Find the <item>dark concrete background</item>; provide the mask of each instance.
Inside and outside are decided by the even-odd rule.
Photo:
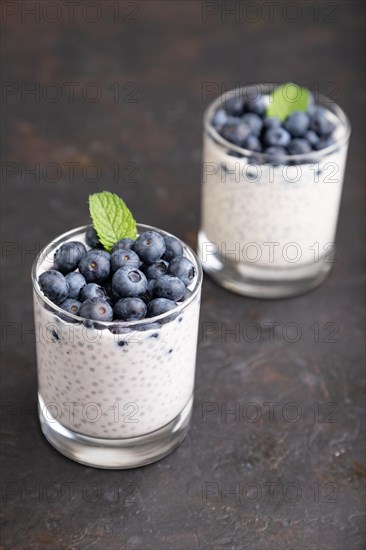
[[[362,2],[316,2],[274,3],[240,2],[237,21],[224,11],[235,2],[164,1],[94,2],[101,13],[81,1],[70,18],[63,2],[56,2],[61,10],[61,20],[51,23],[59,14],[43,2],[39,18],[26,12],[35,2],[7,2],[3,13],[2,116],[3,167],[2,180],[2,368],[2,547],[8,549],[213,549],[358,549],[364,547],[364,432],[364,208],[364,8]],[[202,90],[212,90],[208,100],[240,83],[289,80],[332,94],[349,115],[353,128],[338,230],[338,261],[326,283],[308,295],[286,301],[259,301],[230,294],[205,277],[198,356],[194,415],[190,435],[178,450],[159,463],[132,471],[101,471],[76,464],[54,451],[40,433],[36,412],[36,366],[32,316],[30,269],[36,250],[57,235],[88,220],[87,196],[104,188],[121,194],[140,221],[167,229],[195,246],[199,224],[202,115],[207,103]],[[204,422],[202,412],[206,402],[241,407],[241,420],[215,413]],[[261,328],[261,338],[253,343],[250,330],[237,340],[224,331],[237,323],[244,332],[250,322]],[[294,334],[286,323],[296,323],[302,332],[298,341],[291,343]],[[216,334],[203,338],[207,323],[214,323]],[[98,163],[101,179],[90,183],[95,173],[90,163]],[[278,402],[273,419],[268,417],[268,402]],[[261,416],[255,423],[249,403],[253,401]],[[26,171],[39,162],[40,178]],[[75,178],[68,175],[68,163],[75,163]],[[277,323],[273,340],[267,323]],[[297,409],[302,414],[297,422],[291,422]],[[92,103],[96,89],[103,95]],[[34,86],[35,96],[24,93]],[[74,98],[67,93],[74,86]]]

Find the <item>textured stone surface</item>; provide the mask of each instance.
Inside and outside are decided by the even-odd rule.
[[[256,23],[248,22],[257,12],[241,12],[238,23],[229,14],[225,23],[225,3],[147,1],[128,4],[120,1],[120,22],[113,22],[112,1],[98,2],[102,14],[99,23],[89,23],[75,7],[75,20],[68,22],[67,11],[57,23],[21,21],[19,13],[8,17],[3,36],[4,81],[19,87],[6,101],[2,129],[5,162],[13,162],[18,174],[2,179],[4,289],[1,301],[3,338],[2,421],[3,495],[2,548],[175,549],[213,548],[254,549],[356,549],[364,547],[364,406],[363,211],[364,180],[362,142],[364,95],[362,43],[364,9],[361,2],[297,3],[302,12],[294,24],[276,7],[272,23],[264,5]],[[102,471],[75,464],[54,451],[41,435],[36,414],[36,369],[32,314],[30,270],[35,251],[56,235],[86,222],[88,194],[105,188],[122,194],[139,221],[165,228],[195,246],[199,220],[202,115],[207,103],[202,98],[203,83],[210,83],[213,98],[222,86],[230,89],[238,83],[288,80],[311,86],[336,97],[350,117],[353,129],[338,231],[338,262],[327,281],[319,289],[296,299],[270,302],[243,298],[226,292],[205,277],[197,368],[195,410],[190,434],[182,446],[163,461],[134,471]],[[86,101],[81,92],[92,81],[103,91],[99,102]],[[40,85],[40,101],[21,95],[21,87]],[[82,176],[91,161],[100,165],[100,180],[92,184],[93,170]],[[42,91],[52,98],[55,92],[48,84],[57,82],[62,98],[54,103],[42,97]],[[38,161],[42,174],[38,183],[32,174],[20,174]],[[67,82],[75,82],[75,101],[69,102]],[[68,175],[67,163],[76,163],[74,182]],[[224,332],[239,322],[240,337]],[[228,413],[236,402],[240,408],[240,419]],[[294,343],[294,326],[301,328],[301,337]],[[50,162],[56,163],[63,176],[53,172]],[[268,403],[277,403],[270,418]],[[218,13],[202,17],[217,6]],[[94,98],[95,87],[85,90]]]

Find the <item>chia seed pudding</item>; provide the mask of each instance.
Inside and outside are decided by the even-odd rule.
[[[40,274],[52,268],[54,253],[63,243],[77,240],[85,245],[85,228],[80,228],[61,237],[42,251],[34,269],[34,305],[37,340],[37,359],[40,409],[49,422],[58,422],[70,430],[86,436],[108,439],[130,438],[148,434],[163,427],[176,418],[192,398],[194,382],[200,299],[201,272],[195,256],[183,242],[184,255],[195,265],[196,277],[188,289],[191,293],[187,300],[178,304],[173,310],[153,318],[130,322],[93,322],[64,312],[43,295],[37,282]]]
[[[213,102],[206,112],[204,136],[201,231],[199,238],[199,255],[205,269],[222,282],[225,278],[225,269],[240,286],[241,276],[256,279],[286,280],[297,277],[294,270],[313,269],[314,264],[332,262],[336,255],[334,242],[341,196],[350,128],[343,111],[325,98],[326,118],[333,128],[332,138],[324,148],[315,151],[305,147],[303,154],[290,154],[288,149],[279,147],[284,153],[276,158],[266,152],[277,147],[264,148],[263,141],[264,125],[259,139],[252,135],[244,143],[253,143],[254,151],[238,145],[239,141],[224,139],[221,125],[225,119],[223,104],[248,95],[248,87],[225,94]],[[269,94],[263,92],[261,99],[265,109],[269,101]],[[294,139],[292,135],[293,142],[304,142],[304,139]],[[324,139],[312,132],[316,139]],[[242,120],[249,114],[241,114]]]

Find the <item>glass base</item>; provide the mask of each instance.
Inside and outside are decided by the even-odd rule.
[[[86,436],[66,428],[47,412],[48,419],[42,412],[45,406],[42,399],[39,395],[39,415],[42,431],[49,443],[62,454],[75,461],[88,466],[106,469],[125,469],[143,466],[161,459],[178,447],[188,433],[193,403],[193,395],[179,415],[168,424],[158,430],[142,436],[120,439],[104,439]]]
[[[306,293],[319,285],[325,280],[331,269],[331,263],[327,263],[321,257],[318,262],[299,266],[292,264],[290,268],[277,268],[264,266],[260,267],[246,262],[236,262],[224,258],[217,252],[211,252],[203,257],[202,250],[208,250],[207,245],[211,245],[210,250],[217,248],[206,236],[204,232],[200,231],[198,241],[198,255],[202,263],[203,269],[221,286],[236,293],[254,298],[271,299],[276,299],[290,297]]]

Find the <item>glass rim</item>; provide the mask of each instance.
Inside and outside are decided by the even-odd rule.
[[[39,252],[33,262],[31,270],[31,274],[32,286],[38,297],[54,311],[63,321],[68,322],[64,317],[68,317],[79,323],[93,322],[98,327],[108,328],[114,327],[125,328],[131,328],[142,325],[147,326],[160,321],[179,314],[189,306],[195,300],[201,289],[203,278],[203,272],[201,263],[196,254],[186,242],[167,231],[144,224],[136,223],[138,232],[151,230],[167,236],[171,236],[177,239],[190,254],[195,262],[196,273],[196,282],[191,296],[186,300],[177,305],[174,309],[154,317],[145,318],[140,320],[132,321],[115,320],[109,321],[100,321],[86,318],[75,315],[66,311],[46,297],[41,290],[38,282],[37,271],[40,264],[47,256],[51,249],[54,250],[64,242],[70,240],[73,236],[86,231],[91,224],[77,227],[66,232],[58,236],[44,246]]]
[[[264,95],[278,86],[271,83],[261,84],[253,84],[232,89],[223,93],[211,102],[206,109],[204,113],[204,128],[217,145],[241,154],[244,157],[252,157],[259,161],[255,164],[266,164],[273,161],[273,156],[267,153],[251,151],[242,147],[236,145],[227,140],[220,135],[211,123],[212,116],[217,107],[227,100],[230,96],[234,96],[241,92],[244,92],[250,89],[259,89]],[[333,106],[335,110],[335,114],[342,125],[344,130],[343,135],[336,139],[334,144],[319,150],[295,155],[287,154],[280,157],[277,161],[281,164],[287,161],[306,161],[306,159],[311,159],[311,161],[316,161],[332,153],[340,146],[348,142],[351,132],[351,125],[347,116],[341,107],[335,102],[323,94],[317,92],[317,97],[322,99]],[[316,100],[315,105],[320,104]],[[238,162],[243,159],[237,158]],[[314,90],[308,89],[312,92]]]

